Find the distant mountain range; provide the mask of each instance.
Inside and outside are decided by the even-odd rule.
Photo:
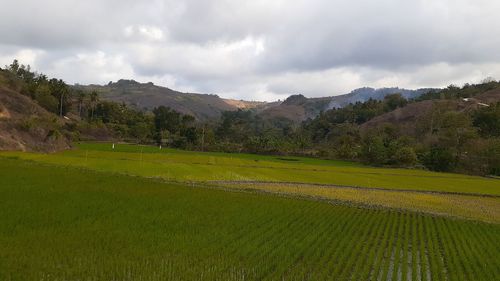
[[[347,94],[335,96],[318,98],[308,98],[302,95],[293,95],[281,102],[265,102],[225,99],[213,94],[184,93],[150,83],[142,83],[132,80],[121,80],[105,85],[75,85],[74,87],[89,91],[96,90],[102,98],[118,102],[123,102],[139,109],[150,110],[161,105],[170,107],[177,111],[195,116],[198,120],[205,121],[217,119],[223,111],[232,111],[240,109],[252,109],[264,118],[281,118],[299,122],[314,117],[322,111],[334,108],[340,108],[352,103],[365,101],[371,98],[379,100],[390,94],[399,93],[408,99],[417,97],[433,89],[424,89],[412,90],[396,88],[385,88],[377,89],[365,87],[354,90]]]

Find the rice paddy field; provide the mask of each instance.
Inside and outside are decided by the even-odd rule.
[[[196,152],[168,149],[161,149],[151,146],[142,146],[123,144],[116,144],[114,150],[111,143],[84,143],[77,145],[76,149],[53,154],[44,154],[13,152],[2,152],[0,156],[12,157],[44,163],[78,167],[101,171],[149,177],[158,177],[171,181],[188,182],[235,181],[261,181],[330,184],[346,186],[377,188],[399,190],[411,190],[489,195],[500,196],[499,180],[464,175],[428,172],[421,170],[377,168],[363,166],[357,163],[294,157],[265,156],[246,154],[239,154]]]
[[[128,145],[95,144],[81,144],[74,150],[51,154],[0,152],[0,280],[407,280],[500,280],[500,228],[499,209],[500,181],[493,179],[413,170],[373,168],[352,163],[292,157],[260,156],[241,154],[201,153]]]

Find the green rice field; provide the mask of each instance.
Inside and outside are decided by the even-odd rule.
[[[366,198],[349,189],[333,192],[320,186],[311,195],[327,198],[331,195],[336,201],[319,200],[294,196],[294,192],[301,194],[303,187],[292,183],[319,183],[377,188],[376,192],[417,193],[423,205],[427,199],[430,206],[439,202],[426,196],[460,196],[476,213],[483,209],[484,201],[466,201],[476,197],[488,200],[489,210],[497,211],[500,189],[499,180],[461,175],[434,173],[416,170],[373,168],[351,163],[303,158],[238,154],[202,153],[117,144],[114,150],[107,144],[81,144],[74,150],[51,154],[0,152],[0,280],[378,280],[488,280],[500,280],[500,223],[482,216],[441,215],[420,206],[422,210],[390,205],[379,204],[375,207],[353,204],[352,198],[376,200],[375,196]],[[262,184],[262,191],[280,191],[273,193],[255,191],[256,187],[241,186],[240,181],[285,182],[295,190],[273,190],[269,184]],[[226,181],[221,188],[212,181]],[[377,197],[389,197],[391,193],[385,193]]]
[[[160,149],[156,147],[118,144],[112,149],[112,143],[85,143],[78,145],[76,149],[53,154],[44,154],[13,152],[0,152],[0,156],[15,157],[45,163],[86,168],[94,170],[135,175],[146,177],[160,177],[170,181],[189,182],[234,181],[260,181],[313,183],[391,189],[468,193],[500,196],[500,180],[472,176],[430,172],[421,170],[377,168],[363,166],[357,163],[294,157],[266,156],[243,154],[209,153],[193,152],[169,149]]]

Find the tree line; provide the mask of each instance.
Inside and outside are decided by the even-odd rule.
[[[167,107],[160,106],[149,112],[136,109],[124,104],[100,99],[98,92],[94,91],[87,92],[68,85],[60,79],[50,79],[45,75],[32,72],[29,66],[21,65],[16,60],[4,69],[22,81],[20,92],[30,97],[47,110],[62,117],[68,115],[75,122],[68,124],[72,131],[82,132],[97,128],[105,130],[114,138],[143,143],[150,143],[184,149],[270,154],[299,155],[357,161],[380,166],[417,167],[438,171],[500,175],[500,103],[480,107],[465,111],[457,110],[454,101],[475,96],[486,91],[500,87],[500,83],[491,79],[476,85],[467,84],[462,87],[451,86],[443,90],[430,92],[410,101],[399,94],[388,95],[382,100],[372,99],[321,112],[318,116],[298,124],[283,118],[265,119],[253,110],[243,110],[222,112],[220,119],[211,122],[201,123],[192,116],[181,113]],[[432,101],[431,110],[409,123],[387,122],[373,126],[363,126],[375,117],[420,101]],[[77,134],[76,139],[82,138]]]

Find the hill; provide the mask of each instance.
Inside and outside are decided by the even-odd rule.
[[[86,86],[78,85],[74,86],[75,88],[90,91],[97,91],[103,99],[124,103],[132,106],[138,109],[152,110],[153,108],[164,105],[184,114],[189,114],[201,121],[213,120],[219,118],[223,111],[234,111],[240,109],[250,109],[265,105],[265,102],[256,102],[239,100],[225,99],[213,94],[184,93],[167,88],[155,85],[151,82],[147,83],[142,83],[132,80],[122,80],[113,83],[111,82],[107,85],[90,85]]]
[[[483,107],[487,107],[495,103],[500,102],[500,88],[496,88],[476,95],[470,98],[448,99],[437,99],[425,100],[409,104],[405,106],[384,114],[378,116],[361,125],[362,130],[378,127],[384,124],[389,124],[398,125],[405,133],[414,135],[416,127],[416,122],[421,119],[430,114],[433,109],[440,108],[445,108],[449,111],[460,112],[469,112]]]
[[[382,100],[388,95],[398,93],[407,99],[413,99],[435,89],[423,89],[411,90],[394,87],[395,88],[385,88],[377,89],[366,87],[353,90],[353,91],[348,94],[328,97],[314,98],[307,98],[302,95],[293,95],[280,104],[274,106],[270,106],[261,112],[260,116],[264,118],[279,119],[286,119],[295,122],[300,122],[310,118],[316,117],[320,112],[335,108],[342,108],[350,104],[353,104],[357,102],[364,102],[370,99],[377,100]]]
[[[437,89],[425,88],[414,90],[410,90],[396,87],[375,89],[368,87],[362,87],[364,88],[359,88],[352,91],[348,94],[336,96],[332,97],[331,101],[327,109],[336,108],[341,108],[349,104],[359,102],[364,102],[370,99],[379,100],[383,100],[385,96],[396,93],[401,94],[404,98],[409,99],[413,99],[418,97],[430,91],[433,91]]]
[[[169,88],[155,85],[151,82],[141,83],[134,80],[121,79],[116,82],[111,82],[106,85],[75,85],[74,88],[86,91],[97,91],[103,99],[127,104],[141,110],[149,110],[162,105],[173,109],[184,114],[193,115],[198,121],[205,121],[218,119],[223,111],[235,111],[239,109],[248,110],[256,110],[263,119],[284,119],[294,122],[300,122],[307,119],[316,117],[320,112],[333,108],[340,108],[352,103],[363,102],[369,99],[382,100],[386,95],[398,93],[408,99],[416,98],[430,90],[426,89],[410,90],[398,88],[385,88],[377,89],[365,87],[354,90],[348,94],[331,97],[307,98],[302,95],[292,95],[283,102],[265,102],[225,99],[213,94],[185,93],[173,90]]]
[[[330,97],[318,98],[307,98],[300,94],[298,95],[293,95],[289,97],[284,101],[268,107],[262,110],[258,115],[264,119],[284,119],[295,122],[300,122],[308,118],[313,118],[319,114],[323,110],[327,107],[331,99]]]
[[[64,135],[63,128],[65,124],[64,120],[49,112],[28,97],[19,93],[19,82],[4,71],[0,71],[0,150],[44,151],[49,152],[65,149],[70,147],[70,142],[68,137]]]

